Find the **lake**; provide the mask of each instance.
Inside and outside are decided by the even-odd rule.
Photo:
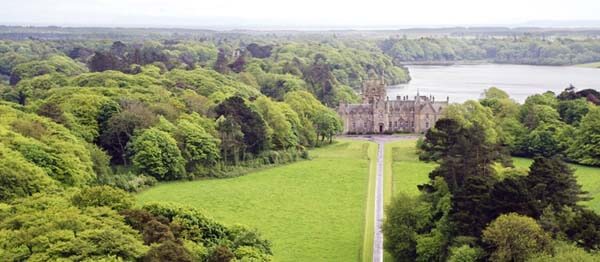
[[[391,100],[397,96],[408,95],[413,98],[419,90],[420,95],[434,95],[437,100],[445,100],[448,95],[451,102],[463,102],[470,99],[479,99],[484,89],[491,87],[497,87],[507,92],[515,100],[522,102],[530,95],[544,92],[550,90],[558,94],[571,84],[579,90],[589,88],[600,89],[600,69],[569,66],[562,67],[551,66],[512,65],[500,64],[482,64],[478,65],[461,65],[439,66],[409,65],[408,67],[412,79],[410,83],[389,87],[387,93]]]

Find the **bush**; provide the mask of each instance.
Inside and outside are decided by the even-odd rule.
[[[448,258],[448,262],[473,262],[477,261],[483,257],[484,253],[484,251],[480,248],[475,248],[468,245],[463,245],[459,247],[454,247],[450,249],[450,257]]]
[[[483,241],[491,245],[494,250],[491,255],[491,261],[524,261],[533,255],[539,253],[550,252],[552,249],[549,236],[534,219],[514,213],[501,215],[488,226],[483,232]]]
[[[91,187],[82,189],[72,197],[73,204],[81,208],[88,207],[108,207],[117,211],[122,210],[129,208],[134,205],[134,200],[132,196],[125,191],[108,186],[95,186]]]

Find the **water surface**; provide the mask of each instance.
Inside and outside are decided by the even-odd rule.
[[[564,67],[547,66],[514,65],[494,64],[483,64],[477,65],[424,66],[420,65],[408,66],[412,79],[410,83],[388,88],[388,95],[392,100],[397,96],[409,95],[411,97],[415,96],[418,90],[421,95],[434,95],[437,100],[445,100],[448,95],[451,102],[461,102],[471,99],[479,99],[484,89],[494,86],[506,91],[515,100],[522,102],[530,95],[550,90],[558,94],[571,84],[579,89],[592,88],[596,90],[600,89],[600,69],[568,66]]]

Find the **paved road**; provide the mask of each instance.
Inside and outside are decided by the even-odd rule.
[[[346,136],[346,138],[364,140],[368,140],[376,142],[378,146],[376,180],[375,196],[374,225],[373,260],[373,262],[382,262],[384,253],[383,246],[383,234],[381,228],[384,215],[384,198],[383,193],[384,189],[384,146],[386,142],[410,139],[415,139],[419,137],[418,135],[370,135],[368,136]]]
[[[383,220],[384,213],[383,200],[383,191],[384,175],[383,171],[384,159],[384,141],[377,141],[378,145],[377,163],[376,180],[375,198],[374,227],[373,258],[373,262],[383,262],[383,236],[381,228]]]

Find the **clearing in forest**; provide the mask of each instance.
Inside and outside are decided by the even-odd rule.
[[[342,140],[335,144],[310,151],[312,159],[258,171],[239,177],[227,179],[215,179],[161,184],[137,195],[138,202],[143,203],[155,201],[177,202],[201,209],[209,216],[229,224],[237,223],[258,229],[265,238],[272,241],[275,261],[352,261],[363,260],[368,252],[364,247],[372,235],[372,221],[367,220],[372,217],[372,206],[370,214],[367,200],[371,198],[370,181],[372,163],[375,159],[377,145],[371,142]]]

